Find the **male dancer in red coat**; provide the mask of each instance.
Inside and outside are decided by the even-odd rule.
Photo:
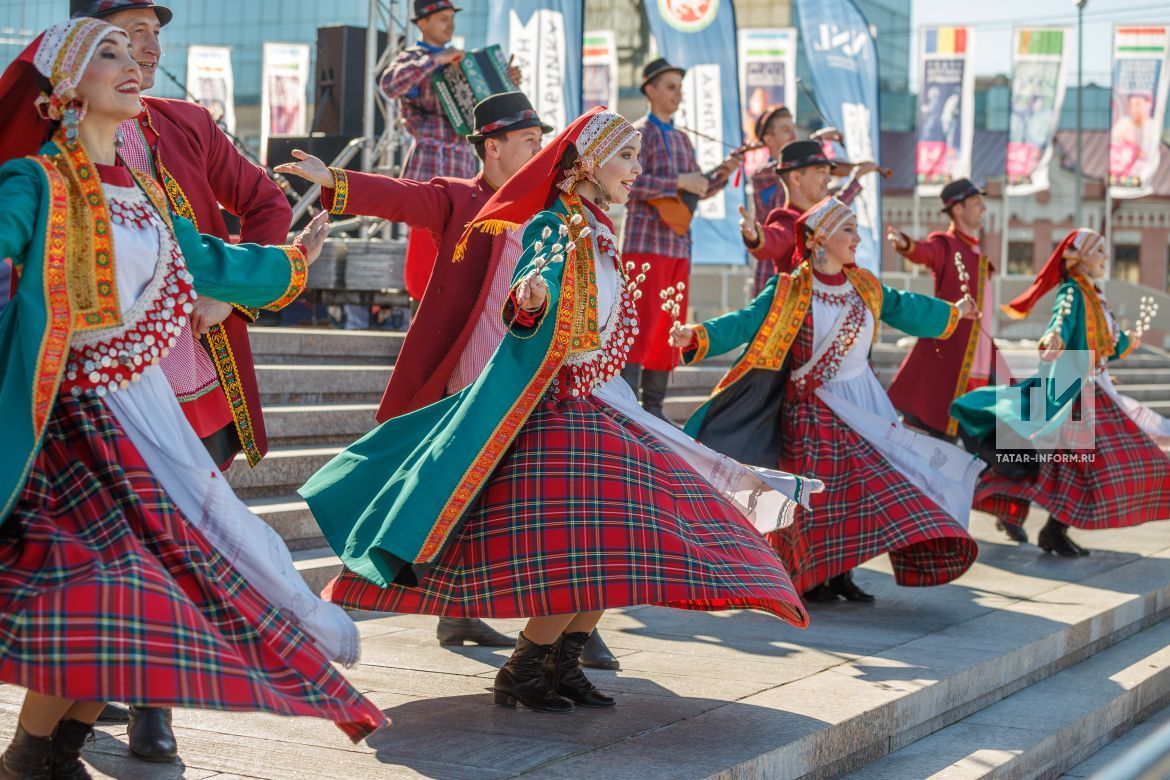
[[[470,179],[440,177],[424,182],[328,168],[321,160],[299,151],[292,153],[301,161],[276,167],[277,172],[297,175],[321,185],[323,205],[332,213],[374,216],[408,224],[413,230],[427,231],[440,251],[429,282],[398,358],[376,416],[379,422],[422,408],[475,382],[503,338],[505,330],[500,316],[521,251],[522,228],[492,236],[478,231],[471,235],[463,257],[452,258],[465,226],[492,195],[541,149],[543,133],[549,132],[523,93],[513,92],[490,96],[475,107],[476,130],[467,138],[484,165],[481,173]],[[465,641],[491,646],[511,646],[514,642],[477,619],[440,618],[437,634],[441,645],[461,644]],[[611,669],[616,661],[602,644],[584,657]],[[382,590],[371,589],[372,598]]]
[[[286,244],[292,213],[286,197],[262,169],[246,160],[218,127],[207,110],[195,103],[144,97],[142,114],[119,127],[122,140],[120,155],[127,165],[151,176],[163,186],[174,212],[193,221],[201,232],[230,239],[220,206],[240,218],[243,243]],[[192,360],[165,360],[163,367],[187,417],[217,463],[226,469],[240,450],[254,466],[268,450],[247,327],[257,312],[201,296],[191,315],[191,335],[202,338]],[[71,17],[97,16],[127,31],[131,39],[132,55],[141,68],[143,92],[153,88],[162,52],[159,36],[162,27],[172,19],[172,11],[149,0],[71,0]],[[169,710],[130,708],[128,736],[131,753],[147,761],[170,762],[178,755]]]
[[[951,402],[960,395],[988,384],[998,367],[994,342],[986,330],[994,320],[991,276],[996,270],[982,252],[978,235],[982,228],[985,213],[984,192],[967,178],[948,183],[942,190],[943,211],[952,219],[948,231],[931,233],[925,240],[916,241],[891,227],[886,238],[897,252],[912,262],[929,268],[934,276],[936,297],[951,301],[962,299],[964,283],[983,315],[980,320],[963,321],[949,340],[920,339],[902,364],[889,390],[889,397],[908,423],[941,438],[953,439],[957,432],[957,422],[949,413]],[[1005,383],[1005,376],[999,375],[996,383]],[[961,269],[956,263],[956,256],[961,257]]]
[[[810,208],[828,196],[834,170],[839,164],[826,156],[820,143],[813,140],[791,142],[781,150],[776,170],[787,196],[783,206],[773,209],[762,223],[741,207],[741,230],[744,242],[749,251],[766,269],[756,276],[763,275],[764,284],[775,273],[790,273],[795,267],[793,259],[797,244],[796,221]],[[850,205],[861,190],[860,177],[879,169],[875,162],[867,161],[856,165],[846,184],[839,190],[836,197]]]

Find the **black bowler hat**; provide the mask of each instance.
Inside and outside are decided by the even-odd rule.
[[[417,22],[423,18],[445,10],[451,10],[457,12],[463,10],[454,6],[450,0],[414,0],[414,13],[413,22]]]
[[[792,142],[782,149],[780,155],[780,160],[776,167],[777,172],[785,172],[818,165],[827,165],[834,166],[841,165],[843,161],[829,158],[825,155],[822,145],[818,142],[809,140]]]
[[[649,63],[643,68],[642,75],[642,83],[639,89],[644,93],[647,85],[659,76],[668,72],[676,72],[681,76],[685,76],[686,70],[682,68],[671,65],[665,58],[658,58]]]
[[[70,18],[79,18],[84,17],[103,18],[124,11],[139,8],[149,8],[155,11],[161,25],[165,26],[173,19],[173,13],[169,8],[159,5],[151,0],[70,0]]]
[[[497,136],[510,131],[534,127],[540,127],[545,134],[552,132],[553,128],[542,122],[526,95],[518,91],[494,94],[479,102],[474,108],[475,129],[466,138],[471,143],[478,143],[489,137]]]
[[[976,195],[987,195],[985,191],[976,186],[970,179],[962,178],[946,184],[941,191],[941,198],[943,205],[941,211],[945,212],[954,206]]]

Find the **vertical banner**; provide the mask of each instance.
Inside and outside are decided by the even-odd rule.
[[[674,124],[687,133],[694,147],[700,170],[708,172],[718,167],[732,149],[742,144],[741,118],[737,83],[738,63],[735,48],[735,16],[731,0],[647,0],[645,6],[650,30],[660,54],[672,64],[688,70],[682,84],[683,98]],[[700,202],[692,227],[692,262],[698,264],[746,264],[746,253],[740,237],[738,207],[745,204],[743,188],[734,186],[734,181],[716,195]]]
[[[263,66],[261,112],[261,161],[266,162],[268,139],[275,136],[304,136],[307,130],[307,91],[309,84],[309,69],[310,47],[306,44],[265,43],[263,50]]]
[[[946,182],[970,176],[974,130],[974,104],[973,29],[965,27],[928,27],[921,29],[916,164],[918,194],[923,195],[938,195]]]
[[[619,83],[618,60],[615,36],[613,30],[600,30],[585,33],[583,43],[582,100],[581,111],[585,112],[597,106],[604,106],[616,111],[619,97]]]
[[[1053,142],[1066,92],[1067,63],[1065,42],[1070,39],[1068,28],[1018,28],[1014,31],[1009,133],[1006,167],[1008,187],[1007,192],[1010,197],[1029,195],[1048,190],[1049,185],[1049,166],[1053,152]]]
[[[188,91],[194,101],[207,108],[215,121],[229,133],[236,134],[236,121],[234,103],[234,81],[230,47],[190,46],[188,50],[188,58],[186,82]]]
[[[796,30],[792,28],[742,29],[738,31],[739,72],[742,112],[742,127],[745,138],[754,141],[753,135],[756,121],[770,106],[785,105],[796,117]],[[768,161],[769,151],[762,149],[747,153],[745,164],[748,175],[752,175]]]
[[[1152,191],[1152,180],[1161,160],[1160,140],[1165,120],[1167,92],[1170,82],[1166,73],[1170,60],[1170,29],[1165,26],[1117,26],[1114,30],[1113,48],[1112,109],[1109,163],[1110,196],[1114,198],[1135,198],[1147,195]]]
[[[852,0],[797,0],[802,46],[809,65],[812,90],[817,97],[817,108],[828,124],[836,127],[843,133],[846,156],[853,161],[880,160],[879,103],[879,76],[877,50],[868,24]],[[880,273],[882,247],[881,224],[881,182],[876,173],[862,178],[863,190],[854,202],[861,242],[857,251],[858,264],[875,273]]]
[[[582,92],[582,52],[584,0],[511,0],[489,4],[487,43],[501,45],[506,55],[513,57],[522,74],[521,90],[528,96],[543,120],[558,132],[578,116]]]

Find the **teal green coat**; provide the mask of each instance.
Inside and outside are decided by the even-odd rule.
[[[0,258],[10,258],[19,279],[13,298],[0,312],[0,408],[5,409],[4,446],[0,453],[0,523],[6,518],[17,501],[41,445],[46,424],[57,395],[72,334],[88,322],[105,327],[120,324],[120,312],[101,304],[110,298],[103,282],[90,289],[75,282],[77,271],[93,273],[95,253],[76,251],[86,241],[110,238],[104,198],[96,194],[80,212],[95,216],[85,225],[69,215],[69,203],[86,202],[63,172],[73,165],[90,177],[78,180],[100,188],[100,181],[76,148],[70,154],[50,142],[37,157],[10,160],[0,170]],[[251,306],[290,301],[303,289],[305,265],[298,250],[250,245],[233,246],[213,237],[200,235],[190,222],[170,214],[174,230],[198,293]],[[139,180],[156,205],[166,203],[164,194],[153,183]],[[96,300],[99,306],[80,310],[78,301]],[[108,267],[112,275],[116,259],[110,251]]]
[[[1066,349],[1055,362],[1041,365],[1039,376],[1043,378],[1058,372],[1063,378],[1087,376],[1092,368],[1084,358],[1085,352],[1095,344],[1097,350],[1105,353],[1109,362],[1127,357],[1132,351],[1133,345],[1128,335],[1122,330],[1115,344],[1109,333],[1104,311],[1095,294],[1087,295],[1091,290],[1086,281],[1067,278],[1058,289],[1046,332],[1058,332]],[[1048,435],[1062,424],[1071,412],[1074,404],[1066,403],[1049,421],[1023,420],[1021,392],[1010,392],[1006,386],[988,386],[974,390],[955,399],[951,407],[951,413],[968,436],[980,441],[987,441],[994,435],[997,423],[1009,425],[1023,437]],[[1061,302],[1071,296],[1072,307],[1065,317],[1057,317]],[[1050,396],[1067,383],[1045,384]]]
[[[587,268],[568,261],[547,266],[542,273],[549,289],[545,313],[532,329],[512,325],[477,381],[460,392],[414,412],[388,420],[351,445],[316,473],[300,490],[329,543],[348,569],[382,587],[394,581],[412,585],[447,545],[467,511],[554,378],[576,337],[573,313],[585,314],[589,302],[580,285]],[[568,207],[564,197],[532,220],[522,237],[525,250],[516,267],[514,284],[534,267],[534,244],[547,227],[554,237],[580,206]],[[593,319],[596,323],[596,300],[592,300]]]
[[[754,369],[781,371],[795,336],[803,326],[811,303],[812,275],[806,262],[792,273],[772,277],[764,289],[747,307],[707,321],[696,328],[696,348],[683,354],[684,362],[691,363],[743,347],[731,369],[716,387],[711,397],[690,417],[685,427],[686,433],[699,440],[704,422],[717,396]],[[882,285],[871,273],[858,268],[846,268],[847,276],[877,319],[914,336],[945,339],[953,333],[959,320],[957,306],[946,301]]]

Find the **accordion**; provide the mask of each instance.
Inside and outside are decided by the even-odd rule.
[[[441,106],[455,132],[462,136],[470,134],[474,127],[474,106],[480,101],[494,94],[515,91],[517,88],[508,75],[508,66],[499,44],[467,52],[461,61],[439,69],[432,77],[432,85]]]

